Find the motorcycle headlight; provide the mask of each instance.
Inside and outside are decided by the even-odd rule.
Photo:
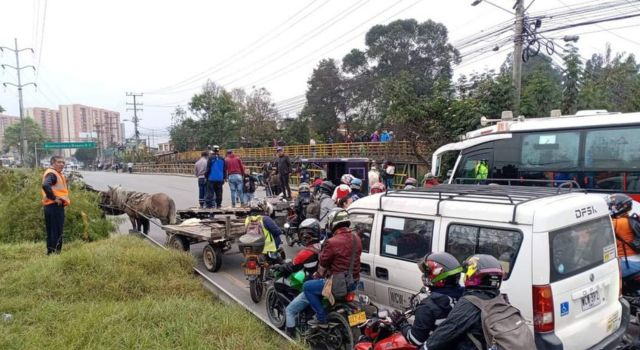
[[[290,224],[289,223],[285,223],[284,226],[285,229],[289,229],[290,228]]]

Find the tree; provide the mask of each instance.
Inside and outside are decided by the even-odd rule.
[[[199,144],[197,134],[201,131],[199,122],[189,118],[186,118],[181,123],[171,126],[169,129],[170,138],[175,150],[178,152],[183,152],[189,150],[194,150],[198,148],[204,149],[205,144]]]
[[[344,93],[343,78],[334,59],[324,59],[319,62],[307,84],[308,86],[306,94],[307,102],[301,113],[304,117],[309,120],[312,128],[319,135],[321,139],[325,139],[330,136],[335,139],[336,135],[335,133],[339,123],[341,114],[344,117],[347,108]]]
[[[566,69],[563,73],[562,88],[562,108],[563,114],[575,114],[577,110],[581,76],[582,65],[582,61],[576,46],[569,44],[566,50],[566,53],[563,59],[565,64]]]
[[[42,128],[31,118],[24,118],[25,132],[25,137],[30,147],[27,148],[27,154],[25,154],[25,158],[29,159],[33,159],[34,155],[34,151],[33,144],[41,145],[48,141],[48,137]],[[8,152],[11,148],[20,149],[21,139],[21,123],[16,123],[5,128],[3,148],[3,152]]]
[[[75,153],[74,152],[74,157],[79,161],[88,164],[94,163],[92,162],[97,159],[97,148],[80,148],[82,149],[77,149]]]
[[[552,109],[560,108],[562,99],[562,92],[560,83],[553,78],[543,67],[539,67],[527,76],[526,82],[523,86],[522,93],[520,110],[523,115],[529,117],[542,117],[549,116]]]
[[[201,148],[208,144],[216,144],[226,147],[232,147],[238,144],[239,138],[239,132],[242,119],[239,105],[233,99],[230,93],[221,87],[210,81],[205,84],[201,93],[193,96],[189,105],[190,111],[198,118],[197,133],[194,135],[197,143]]]
[[[5,110],[0,104],[0,113],[1,113],[5,112]]]
[[[231,93],[235,102],[239,103],[243,121],[240,129],[241,141],[242,145],[248,147],[262,147],[269,144],[276,137],[277,131],[277,122],[278,112],[272,100],[269,91],[264,88],[254,89],[247,95],[243,89],[234,89]]]

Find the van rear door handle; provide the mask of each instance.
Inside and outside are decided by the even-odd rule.
[[[376,273],[376,277],[381,279],[388,280],[388,271],[386,268],[376,267],[375,271]]]
[[[371,275],[370,269],[370,265],[365,263],[362,263],[361,261],[360,268],[360,273],[362,274]]]

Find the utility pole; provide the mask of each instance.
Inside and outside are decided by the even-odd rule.
[[[22,84],[21,79],[21,70],[27,68],[32,68],[35,72],[35,66],[31,65],[20,67],[19,54],[21,51],[30,50],[33,54],[34,50],[31,48],[18,49],[17,37],[14,40],[15,49],[7,47],[0,47],[0,53],[5,49],[15,53],[16,61],[16,66],[5,64],[0,65],[4,69],[7,67],[15,69],[17,73],[17,84],[9,82],[3,82],[4,88],[8,85],[14,86],[18,89],[19,97],[19,113],[21,124],[20,139],[21,141],[20,154],[22,166],[26,166],[25,161],[25,156],[27,153],[28,145],[27,145],[23,106],[23,100],[22,89],[24,86],[33,85],[37,87],[37,83],[33,82]]]
[[[126,103],[127,105],[131,105],[134,107],[125,109],[128,111],[132,110],[134,112],[134,116],[132,120],[134,124],[135,137],[136,143],[136,151],[139,146],[140,139],[140,135],[138,129],[138,124],[140,120],[137,115],[137,112],[143,110],[142,108],[138,108],[139,104],[141,107],[142,103],[138,103],[136,98],[138,97],[142,97],[144,95],[141,93],[137,93],[129,92],[125,95],[133,97],[133,103]]]
[[[97,156],[100,161],[103,161],[101,153],[102,146],[101,137],[101,128],[102,124],[96,123],[98,124],[94,124],[95,130],[96,130]]]
[[[524,0],[516,0],[515,9],[516,13],[514,35],[513,69],[512,76],[512,81],[515,88],[515,96],[513,109],[514,117],[518,118],[520,111],[521,87],[522,63],[523,37],[524,19]]]

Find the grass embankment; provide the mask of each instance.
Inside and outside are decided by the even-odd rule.
[[[222,304],[206,292],[191,270],[195,263],[194,258],[181,252],[160,250],[135,237],[121,236],[92,243],[75,242],[65,246],[61,255],[47,257],[43,253],[42,243],[0,244],[0,313],[12,313],[13,321],[0,321],[0,349],[281,349],[292,348],[289,344],[239,306]]]
[[[41,201],[42,197],[41,193],[42,175],[43,171],[34,172],[6,169],[0,169],[0,243],[30,242],[45,241],[46,237],[43,211]],[[111,222],[101,217],[101,212],[98,206],[99,202],[98,194],[82,190],[77,186],[70,184],[70,196],[72,203],[65,211],[64,243],[80,239],[87,241],[93,241],[107,237],[115,228]],[[41,252],[46,252],[46,246],[43,242]]]

